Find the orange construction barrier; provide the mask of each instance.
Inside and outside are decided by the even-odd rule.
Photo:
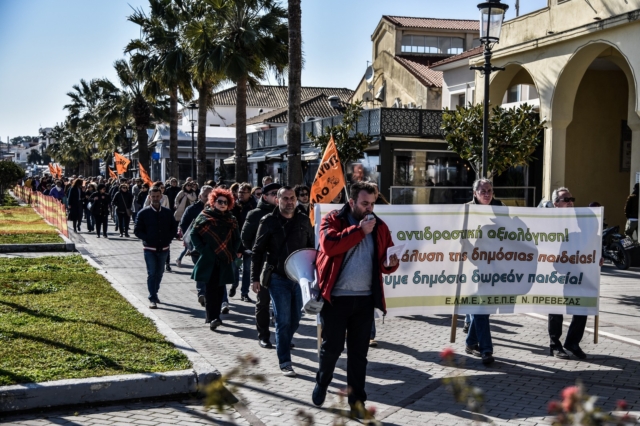
[[[14,194],[24,202],[31,205],[47,222],[58,229],[61,233],[67,237],[69,236],[68,229],[66,209],[63,203],[62,203],[54,197],[44,195],[38,191],[34,192],[29,188],[22,186],[16,186],[14,189]]]

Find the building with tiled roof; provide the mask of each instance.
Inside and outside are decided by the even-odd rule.
[[[368,107],[403,107],[429,109],[440,109],[442,105],[442,71],[434,70],[433,65],[465,52],[479,45],[479,20],[445,19],[383,15],[372,35],[372,64],[369,75],[363,76],[353,96],[353,100],[364,100]]]

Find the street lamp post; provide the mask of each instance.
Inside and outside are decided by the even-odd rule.
[[[125,130],[126,138],[128,142],[128,152],[129,156],[130,166],[131,168],[132,152],[132,147],[133,129],[129,126],[127,126]],[[133,178],[132,173],[130,168],[130,176]]]
[[[505,68],[497,67],[492,67],[491,62],[493,48],[499,41],[501,29],[505,13],[508,9],[508,5],[501,3],[500,0],[490,0],[477,5],[480,12],[480,41],[484,47],[484,66],[470,68],[479,71],[484,75],[483,128],[483,137],[482,168],[481,177],[486,178],[488,174],[489,123],[489,102],[490,80],[491,73],[495,71],[503,71]]]
[[[196,111],[198,111],[198,106],[195,102],[191,102],[187,108],[189,111],[189,120],[191,123],[191,134],[192,138],[191,151],[192,155],[191,156],[191,179],[195,179],[194,167],[195,149],[195,142],[194,138],[195,130],[195,123],[197,120],[196,115]]]

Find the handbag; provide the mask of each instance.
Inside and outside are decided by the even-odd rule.
[[[91,212],[93,212],[94,203],[95,202],[91,201],[87,204],[87,209]]]
[[[274,270],[275,270],[275,266],[273,265],[266,264],[261,273],[260,280],[260,284],[262,288],[268,289],[270,284],[271,276]]]
[[[130,208],[127,208],[126,211],[127,215],[131,217],[132,216],[132,212]]]

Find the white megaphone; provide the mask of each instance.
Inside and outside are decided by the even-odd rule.
[[[285,262],[285,271],[289,279],[298,283],[301,287],[302,296],[304,309],[307,314],[316,314],[320,313],[324,303],[321,297],[319,297],[319,288],[317,284],[317,276],[315,264],[316,258],[316,250],[311,248],[304,248],[296,251],[289,255]]]

